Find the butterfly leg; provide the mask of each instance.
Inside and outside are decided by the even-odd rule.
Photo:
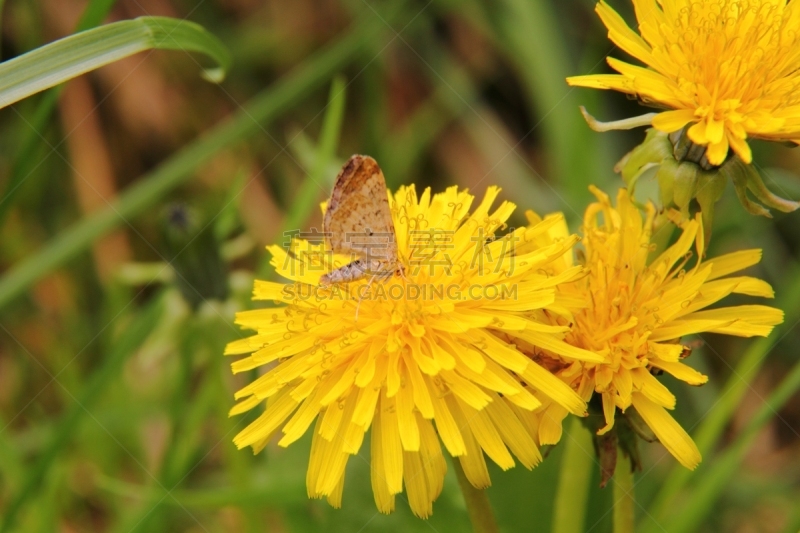
[[[356,324],[358,322],[358,318],[360,307],[366,293],[368,293],[371,286],[373,282],[379,275],[378,273],[372,275],[368,282],[366,286],[366,290],[362,292],[360,291],[358,302],[356,307],[355,320]]]

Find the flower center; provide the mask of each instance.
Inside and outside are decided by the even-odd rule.
[[[800,58],[800,34],[797,20],[792,20],[791,11],[787,6],[761,0],[716,0],[718,1],[693,2],[676,13],[672,26],[662,24],[663,52],[669,55],[678,66],[677,81],[694,101],[698,117],[708,120],[741,122],[743,115],[755,110],[751,103],[756,102],[759,110],[764,111],[798,103],[800,97],[797,93],[798,82],[790,77],[797,69]]]

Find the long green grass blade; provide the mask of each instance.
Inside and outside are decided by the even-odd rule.
[[[548,146],[550,172],[562,183],[572,199],[586,197],[590,176],[596,176],[595,172],[588,171],[593,158],[588,155],[590,130],[585,126],[578,110],[578,103],[573,90],[567,86],[565,79],[574,67],[569,55],[566,41],[552,3],[526,0],[504,0],[497,5],[483,1],[484,11],[492,23],[495,37],[506,49],[520,76],[524,80],[528,98],[537,111],[538,120],[536,126],[540,125]]]
[[[304,478],[297,476],[289,479],[267,480],[264,484],[247,489],[222,488],[208,489],[176,489],[169,492],[165,489],[141,486],[101,475],[97,481],[98,487],[112,494],[136,501],[142,504],[189,507],[214,508],[232,505],[241,506],[250,506],[273,507],[290,505],[307,506],[307,500],[297,500],[296,494],[305,492]]]
[[[0,0],[0,28],[2,28],[3,10],[5,2],[5,0]],[[0,43],[1,45],[1,41],[0,39]],[[1,47],[0,49],[1,51]]]
[[[99,25],[108,15],[111,9],[115,4],[117,0],[91,0],[82,14],[77,25],[76,32],[84,31]]]
[[[243,109],[226,122],[183,149],[125,191],[110,207],[85,218],[65,229],[35,254],[17,263],[0,280],[0,308],[25,291],[36,281],[89,247],[94,240],[126,222],[156,203],[172,190],[189,179],[194,171],[208,161],[219,151],[261,130],[262,126],[290,109],[344,66],[384,29],[367,18],[343,37],[311,58],[274,85],[253,98]],[[392,14],[386,16],[389,21],[399,13],[396,9]]]
[[[78,33],[56,41],[0,64],[0,109],[29,96],[64,82],[72,78],[136,53],[151,49],[178,50],[204,53],[216,63],[216,67],[204,70],[204,77],[217,83],[223,79],[230,62],[228,52],[220,41],[200,26],[191,22],[164,17],[143,17],[132,20],[122,21]]]
[[[331,86],[327,109],[324,117],[320,137],[317,144],[316,155],[313,166],[302,184],[283,225],[284,232],[299,229],[302,223],[308,218],[319,199],[327,196],[330,190],[334,176],[324,176],[325,171],[334,157],[338,144],[345,107],[345,80],[341,77],[336,77]]]
[[[120,371],[124,362],[144,341],[155,328],[163,309],[161,298],[157,298],[137,316],[111,348],[101,367],[90,379],[60,422],[53,436],[46,445],[35,464],[29,469],[19,491],[11,500],[5,508],[0,533],[11,530],[19,513],[29,499],[33,497],[40,486],[48,470],[76,430],[79,424],[94,406],[101,394]]]
[[[56,106],[57,101],[63,87],[59,86],[52,89],[44,94],[27,126],[24,130],[20,144],[15,154],[11,173],[3,194],[0,198],[0,227],[20,189],[22,182],[34,171],[40,160],[35,155],[37,149],[41,149],[41,133],[45,128]],[[98,25],[105,19],[116,0],[91,0],[84,11],[76,27],[76,32],[84,31]],[[0,2],[0,10],[2,10],[2,2]]]
[[[691,498],[687,500],[687,505],[672,514],[674,518],[666,530],[670,533],[688,533],[699,530],[703,522],[714,509],[713,505],[726,488],[730,480],[738,471],[743,459],[759,432],[800,388],[800,362],[795,364],[791,371],[752,418],[733,444],[723,453],[699,479],[699,483],[693,488]]]
[[[786,279],[793,280],[792,284],[780,290],[777,307],[787,311],[783,324],[776,328],[771,335],[754,342],[746,351],[720,394],[720,400],[708,414],[693,437],[701,453],[705,457],[711,452],[721,436],[765,360],[767,355],[774,345],[800,318],[800,310],[796,304],[800,299],[800,273],[796,267],[792,272],[788,273]],[[674,513],[674,498],[696,473],[705,470],[702,464],[694,473],[678,465],[674,467],[664,482],[661,489],[650,507],[655,520],[660,522]]]

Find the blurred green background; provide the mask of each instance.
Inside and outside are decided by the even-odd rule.
[[[4,61],[74,31],[85,9],[107,22],[151,14],[183,18],[200,24],[227,44],[234,66],[220,86],[199,79],[203,58],[178,51],[141,53],[67,83],[59,95],[44,92],[0,112],[0,531],[51,532],[212,531],[470,531],[466,510],[452,472],[428,522],[413,518],[402,496],[393,515],[377,515],[369,486],[368,445],[349,463],[342,510],[307,498],[304,484],[310,438],[283,450],[273,445],[257,456],[236,449],[230,440],[256,413],[228,420],[234,392],[254,376],[232,376],[222,353],[225,343],[246,334],[233,325],[234,311],[247,308],[253,278],[271,276],[264,245],[284,242],[284,231],[320,226],[318,203],[327,197],[339,165],[352,153],[372,154],[381,165],[391,188],[411,183],[437,191],[455,183],[480,196],[489,184],[503,187],[502,197],[518,203],[517,224],[526,209],[564,212],[576,232],[593,183],[613,195],[622,182],[612,171],[615,162],[644,138],[644,131],[592,133],[577,111],[581,103],[602,121],[648,112],[621,95],[567,87],[566,75],[607,71],[605,55],[625,56],[610,44],[589,0],[448,0],[380,2],[375,0],[8,0],[2,7],[2,57]],[[689,476],[659,444],[643,445],[644,469],[636,475],[637,518],[642,531],[796,532],[800,527],[800,406],[798,371],[800,214],[776,214],[773,220],[746,215],[730,187],[718,206],[710,255],[763,246],[765,260],[749,272],[772,282],[788,320],[767,341],[703,336],[690,363],[711,376],[708,385],[695,389],[664,377],[679,399],[675,417],[699,442],[705,461]],[[564,442],[535,471],[493,469],[489,494],[503,532],[551,531]],[[755,158],[770,188],[783,197],[800,198],[800,150],[755,142]],[[586,457],[592,478],[583,531],[603,532],[611,529],[612,488],[600,489],[596,463]],[[636,192],[639,199],[657,196],[653,180],[643,180]],[[632,22],[628,0],[611,3]]]

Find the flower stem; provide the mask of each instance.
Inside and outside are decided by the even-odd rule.
[[[464,472],[459,459],[454,457],[453,462],[454,468],[463,497],[465,501],[469,517],[475,533],[498,533],[499,530],[487,495],[485,490],[474,487],[467,478]]]
[[[586,506],[588,500],[591,477],[594,466],[594,454],[591,431],[585,428],[577,417],[571,417],[571,422],[562,441],[565,447],[561,462],[558,485],[555,500],[552,533],[582,533],[584,529]]]
[[[614,491],[613,496],[614,505],[613,510],[613,533],[632,533],[635,531],[634,494],[633,492],[634,488],[633,475],[630,460],[621,450],[618,450],[617,462],[613,480]]]

